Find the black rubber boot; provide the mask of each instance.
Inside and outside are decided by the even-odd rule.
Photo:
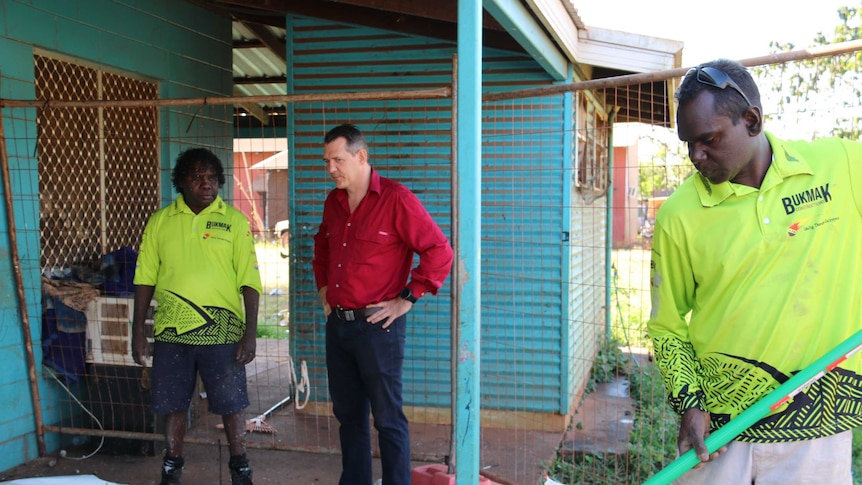
[[[181,485],[182,483],[181,477],[184,464],[184,459],[181,457],[173,458],[169,457],[165,457],[163,463],[161,471],[161,480],[160,485]]]
[[[252,478],[253,473],[248,461],[246,453],[242,455],[231,456],[229,462],[229,467],[232,485],[253,485]]]

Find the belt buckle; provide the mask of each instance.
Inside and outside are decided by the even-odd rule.
[[[344,318],[344,319],[348,321],[352,321],[355,320],[354,310],[343,310]]]

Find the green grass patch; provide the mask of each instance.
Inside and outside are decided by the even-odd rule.
[[[263,287],[259,305],[257,338],[266,338],[287,339],[289,326],[289,268],[290,260],[282,256],[285,250],[278,244],[271,241],[261,240],[256,243],[256,249]]]
[[[289,336],[289,314],[287,306],[288,300],[286,295],[270,295],[266,294],[261,295],[258,317],[257,338],[268,338],[287,339]]]

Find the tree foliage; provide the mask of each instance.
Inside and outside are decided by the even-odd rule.
[[[768,85],[772,95],[768,98],[776,105],[768,108],[764,103],[764,111],[775,108],[775,113],[766,117],[768,121],[778,121],[785,125],[813,126],[807,133],[811,138],[829,135],[858,140],[862,132],[860,112],[862,95],[862,50],[852,53],[787,63],[761,66],[752,69],[753,74],[760,79],[761,90],[765,92]],[[831,34],[818,33],[812,41],[814,46],[825,46],[862,38],[862,3],[854,7],[849,6],[838,8],[837,13],[839,23]],[[772,41],[769,46],[772,53],[796,50],[795,44]]]
[[[643,197],[647,197],[667,195],[677,188],[694,170],[684,151],[685,147],[675,136],[671,138],[654,136],[649,136],[651,145],[655,147],[655,151],[650,159],[640,164],[639,177],[639,192]]]
[[[784,138],[814,138],[822,136],[837,136],[858,141],[862,136],[862,50],[853,53],[754,67],[751,71],[760,88],[768,128]],[[686,147],[667,129],[665,134],[654,131],[644,136],[655,151],[640,162],[639,179],[639,192],[643,198],[667,194],[675,190],[694,170],[685,152]],[[857,6],[840,7],[837,11],[838,25],[828,34],[818,33],[810,44],[816,46],[825,46],[862,38],[862,2]],[[772,41],[769,47],[771,53],[798,50],[794,44]]]

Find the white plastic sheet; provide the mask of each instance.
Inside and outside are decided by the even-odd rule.
[[[76,475],[73,476],[43,477],[20,479],[4,482],[7,485],[126,485],[108,481],[101,479],[94,475]]]

